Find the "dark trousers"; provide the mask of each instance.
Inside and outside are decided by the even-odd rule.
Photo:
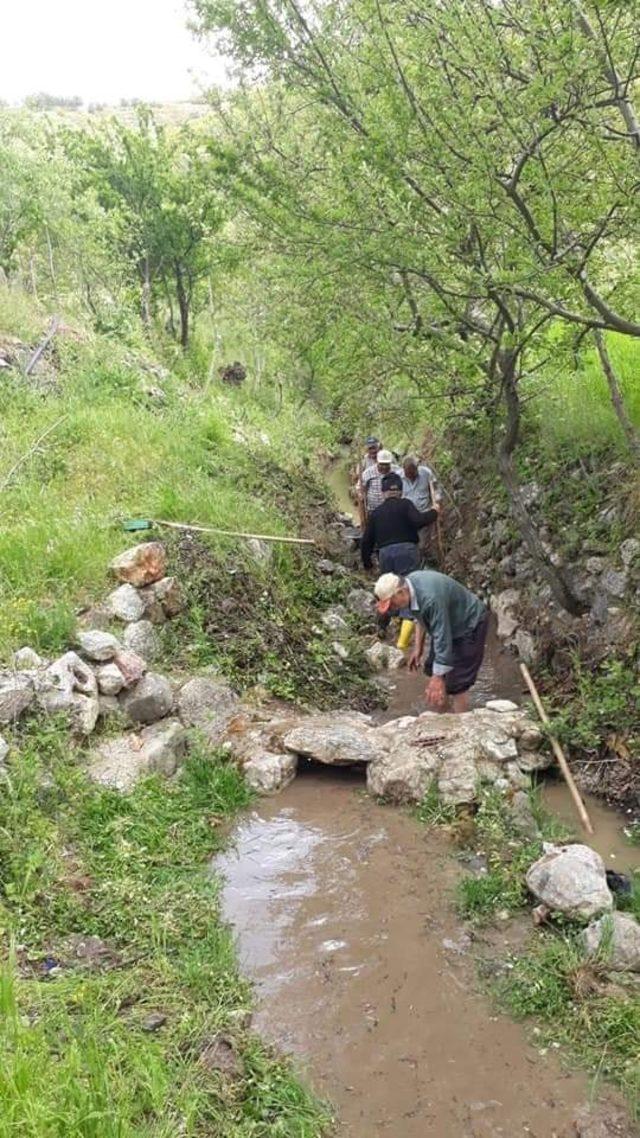
[[[417,543],[402,542],[385,546],[378,551],[379,573],[395,573],[400,576],[404,576],[420,567],[420,557],[419,548]],[[381,629],[386,629],[390,623],[391,617],[388,613],[378,618],[378,622]],[[411,615],[410,610],[402,610],[399,615],[403,618],[409,619]]]

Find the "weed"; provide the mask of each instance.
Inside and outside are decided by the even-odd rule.
[[[427,825],[449,825],[456,821],[456,808],[449,804],[445,804],[440,797],[436,781],[434,779],[429,785],[422,802],[418,808],[417,815],[419,821]]]
[[[32,722],[17,735],[10,776],[0,784],[0,925],[5,952],[0,975],[0,1093],[3,1103],[0,1136],[75,1138],[167,1138],[177,1133],[193,1138],[216,1134],[223,1138],[316,1138],[326,1122],[326,1114],[294,1080],[287,1065],[276,1060],[240,1026],[250,996],[236,969],[231,933],[220,921],[218,883],[208,864],[223,842],[222,823],[248,802],[248,790],[236,770],[219,754],[203,751],[192,754],[179,777],[170,784],[150,776],[126,796],[88,784],[82,768],[83,752],[72,749],[63,726]],[[233,1083],[197,1062],[202,1040],[220,1031],[233,1038],[245,1071]],[[68,946],[71,933],[99,936],[108,947],[114,965],[91,967],[80,965]],[[145,1016],[158,1009],[167,1019],[157,1035],[143,1031]],[[50,979],[45,962],[52,959],[58,964]]]
[[[628,1097],[634,1116],[640,1114],[640,1000],[634,990],[617,989],[605,982],[602,965],[599,961],[585,963],[577,933],[543,935],[526,955],[516,960],[498,989],[501,1002],[516,1018],[534,1017],[546,1026],[546,1037],[567,1046],[575,1059],[621,1087]]]

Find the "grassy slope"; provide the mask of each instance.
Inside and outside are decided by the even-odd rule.
[[[182,778],[168,785],[152,777],[126,798],[86,784],[82,752],[70,743],[64,724],[32,722],[13,735],[3,729],[12,747],[9,778],[0,781],[0,1059],[0,1138],[123,1138],[184,1135],[190,1138],[316,1138],[327,1115],[297,1083],[287,1065],[268,1053],[244,1026],[250,995],[237,973],[230,933],[220,924],[217,881],[208,872],[208,860],[222,844],[223,825],[248,799],[238,773],[218,755],[192,754]],[[130,542],[117,523],[126,515],[194,519],[224,527],[283,533],[295,530],[316,489],[303,458],[324,430],[310,412],[261,401],[245,391],[212,390],[189,378],[162,378],[166,399],[159,405],[141,392],[158,379],[141,371],[139,354],[108,339],[61,337],[58,345],[58,387],[44,395],[22,382],[15,372],[1,375],[3,405],[1,481],[52,422],[66,418],[20,468],[2,498],[0,544],[0,656],[24,642],[52,653],[66,646],[78,604],[105,596],[108,558]],[[237,543],[214,539],[202,549],[205,578],[216,581],[217,593],[192,596],[181,626],[166,632],[166,652],[180,650],[182,665],[217,664],[239,684],[261,680],[294,696],[299,689],[285,642],[272,660],[269,635],[252,643],[253,672],[247,674],[213,637],[205,619],[229,587],[231,565],[245,575],[256,595],[267,598],[258,616],[278,630],[295,616],[299,624],[294,656],[338,586],[322,583],[302,556],[281,549],[267,568],[251,568]],[[0,293],[0,330],[36,343],[44,322],[26,301]],[[227,1078],[201,1061],[203,1045],[220,1031],[230,1038],[243,1064],[238,1078]],[[114,956],[95,970],[80,966],[67,942],[72,933],[106,940]],[[300,671],[300,683],[334,700],[327,677],[328,632]],[[143,1031],[144,1018],[158,1010],[167,1021],[155,1034]]]
[[[46,396],[17,378],[15,371],[0,373],[2,403],[0,485],[16,461],[64,414],[64,419],[21,467],[2,495],[0,542],[0,656],[24,641],[51,652],[64,645],[76,606],[104,594],[108,559],[128,542],[118,523],[128,516],[152,516],[201,522],[221,527],[275,533],[289,533],[292,520],[270,499],[270,486],[255,486],[254,465],[257,454],[278,483],[274,465],[280,462],[302,473],[304,453],[317,446],[322,427],[309,411],[284,405],[277,414],[268,396],[263,406],[245,392],[195,386],[171,377],[161,382],[167,397],[159,406],[143,394],[143,386],[159,385],[154,375],[144,375],[134,354],[113,340],[90,338],[79,344],[66,336],[59,339],[59,384]],[[0,331],[36,338],[42,323],[31,311],[15,312],[15,298],[0,294]],[[278,568],[285,573],[292,563],[285,553],[278,553]],[[240,446],[233,435],[239,433],[248,443]],[[215,547],[223,551],[233,547],[219,541]]]

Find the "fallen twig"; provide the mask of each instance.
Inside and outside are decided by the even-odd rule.
[[[51,434],[69,415],[65,414],[58,419],[43,432],[30,448],[19,457],[0,484],[0,493],[4,492],[18,470],[24,463],[37,449],[47,436]]]
[[[49,329],[44,339],[31,356],[24,369],[24,375],[28,377],[53,339],[59,327],[60,323],[59,316],[52,317]]]

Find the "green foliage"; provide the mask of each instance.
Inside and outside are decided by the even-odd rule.
[[[248,1005],[248,990],[236,972],[231,934],[220,922],[217,881],[206,863],[222,845],[222,823],[247,802],[247,790],[237,771],[218,754],[204,751],[190,756],[181,778],[169,784],[152,776],[126,796],[90,786],[82,770],[83,754],[70,748],[66,726],[32,724],[16,738],[10,777],[0,783],[0,931],[4,946],[19,942],[0,968],[0,1091],[3,1103],[0,1134],[84,1138],[168,1138],[178,1130],[190,1138],[216,1134],[223,1138],[316,1138],[325,1120],[323,1113],[293,1080],[286,1064],[273,1059],[240,1025]],[[233,1039],[246,1067],[233,1085],[198,1062],[203,1043],[220,1031]],[[88,968],[75,960],[67,939],[71,933],[104,937],[114,958]],[[154,1036],[141,1028],[147,1014],[160,1010],[167,1024]],[[47,977],[46,959],[58,961],[58,972]]]
[[[483,788],[481,792],[475,820],[475,844],[485,855],[487,862],[487,872],[476,877],[464,877],[458,885],[458,906],[461,913],[470,918],[485,920],[502,910],[511,913],[524,907],[528,901],[525,880],[526,870],[541,853],[541,843],[537,841],[523,841],[515,827],[504,796],[492,788]]]
[[[625,741],[623,746],[633,748],[640,721],[640,685],[636,666],[631,660],[617,659],[606,660],[596,669],[585,667],[576,656],[573,668],[573,686],[570,700],[554,712],[552,727],[560,739],[575,749],[593,754],[606,747],[612,737],[616,736]]]
[[[633,988],[626,992],[607,988],[597,962],[585,964],[576,934],[551,934],[540,938],[527,954],[516,959],[500,987],[500,996],[505,1007],[518,1018],[534,1017],[544,1025],[546,1039],[567,1046],[574,1058],[597,1072],[599,1076],[620,1086],[625,1093],[635,1116],[640,1116],[640,1000]]]
[[[417,815],[420,822],[427,825],[448,825],[454,823],[456,816],[456,810],[453,806],[443,803],[438,792],[437,782],[433,780],[429,785],[422,802],[418,808]]]

